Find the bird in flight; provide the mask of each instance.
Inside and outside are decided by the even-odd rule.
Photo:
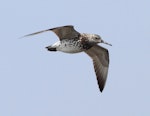
[[[59,51],[67,53],[75,53],[84,52],[92,58],[95,72],[97,79],[98,85],[101,92],[103,91],[106,81],[108,72],[109,64],[109,53],[107,49],[103,47],[98,45],[98,43],[103,43],[111,46],[112,45],[102,40],[100,36],[96,34],[92,34],[82,33],[77,32],[72,25],[67,25],[65,26],[57,27],[41,31],[26,35],[23,37],[26,37],[38,34],[49,31],[55,32],[54,33],[58,36],[59,40],[60,41],[58,41],[52,45],[46,47],[47,50],[50,51]]]

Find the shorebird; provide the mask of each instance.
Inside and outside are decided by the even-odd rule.
[[[97,80],[99,87],[100,91],[102,92],[104,88],[106,81],[108,72],[109,62],[109,53],[107,49],[103,47],[98,45],[98,43],[103,43],[111,46],[112,45],[102,40],[100,36],[96,34],[92,34],[82,33],[77,32],[72,25],[66,25],[68,26],[63,26],[49,29],[45,30],[44,30],[30,34],[23,36],[25,37],[34,35],[49,31],[51,31],[55,33],[58,36],[59,40],[60,41],[58,41],[52,45],[46,47],[48,51],[59,51],[67,53],[75,53],[84,52],[90,56],[92,58],[95,72],[96,74]]]

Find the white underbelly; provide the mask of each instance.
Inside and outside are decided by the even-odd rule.
[[[78,53],[83,51],[82,47],[80,46],[78,45],[80,44],[67,42],[62,42],[57,49],[59,51],[61,51],[67,53]]]

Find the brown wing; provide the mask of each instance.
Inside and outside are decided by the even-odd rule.
[[[68,39],[78,37],[79,35],[79,34],[74,28],[72,25],[67,25],[69,26],[63,26],[49,29],[40,31],[38,32],[33,33],[23,36],[25,37],[34,35],[49,31],[53,31],[59,38],[60,40],[64,39]]]
[[[109,64],[109,55],[108,50],[100,46],[96,45],[91,48],[85,51],[93,60],[93,63],[97,79],[100,90],[102,92],[104,88],[107,77]]]
[[[50,29],[52,31],[60,38],[60,40],[64,39],[68,39],[75,38],[79,36],[79,33],[75,30],[73,26],[69,25],[67,26],[58,27]]]

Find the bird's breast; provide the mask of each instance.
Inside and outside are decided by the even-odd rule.
[[[67,53],[76,53],[84,51],[83,50],[83,46],[80,41],[71,39],[67,39],[69,40],[62,40],[60,43],[59,48],[58,46],[57,50]]]

